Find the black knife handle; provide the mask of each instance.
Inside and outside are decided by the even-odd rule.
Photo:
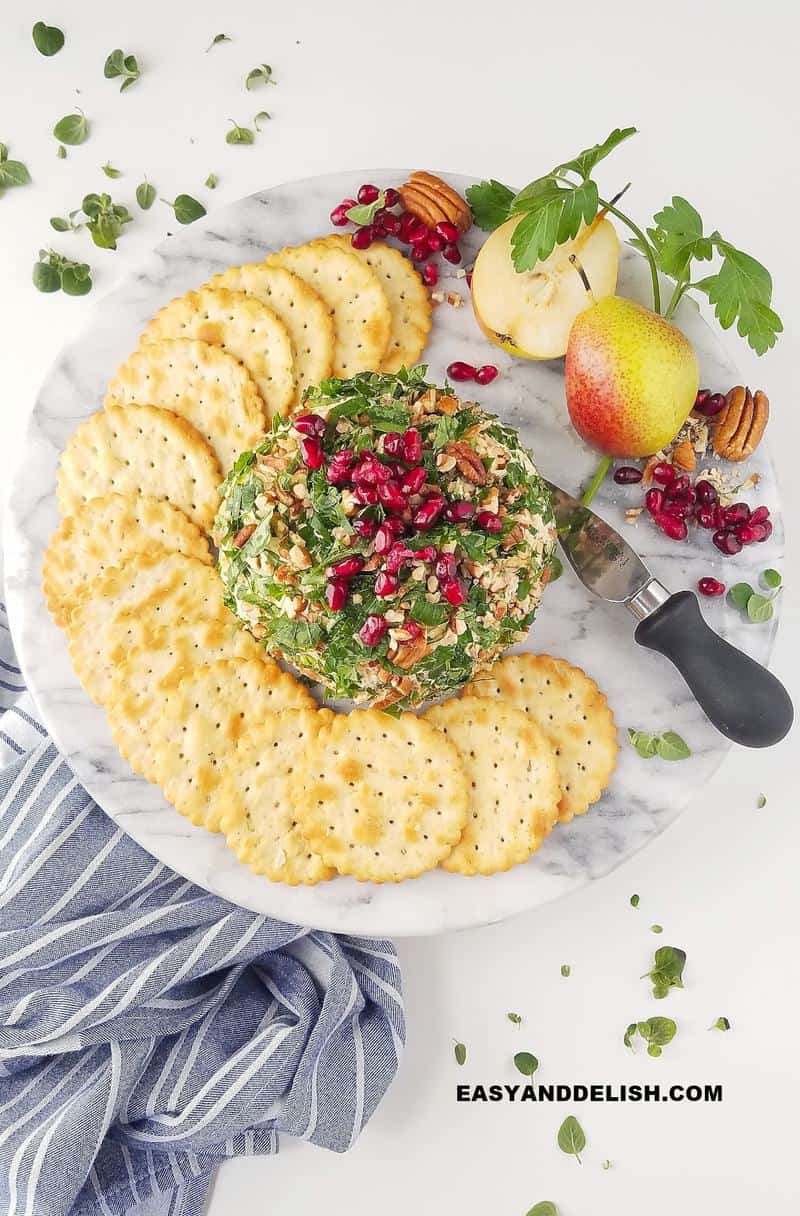
[[[637,643],[667,657],[679,671],[707,716],[720,732],[735,742],[748,747],[768,747],[780,741],[790,729],[793,719],[793,706],[786,689],[768,670],[716,634],[705,622],[694,594],[688,590],[673,594],[637,626],[634,637]]]

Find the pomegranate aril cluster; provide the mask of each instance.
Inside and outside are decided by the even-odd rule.
[[[688,522],[693,522],[699,527],[713,532],[712,540],[717,549],[726,556],[735,556],[745,545],[767,541],[773,532],[767,507],[761,506],[751,510],[746,502],[737,502],[725,507],[720,504],[718,491],[708,479],[700,478],[693,485],[687,474],[681,474],[670,462],[659,462],[652,470],[653,480],[659,484],[646,491],[644,502],[645,507],[655,523],[666,535],[675,540],[685,540],[688,535]],[[637,479],[619,478],[615,473],[615,479],[621,484],[631,484]],[[616,473],[628,471],[625,466]],[[718,594],[706,590],[703,594]]]
[[[354,248],[361,250],[369,248],[373,241],[391,236],[408,247],[411,259],[421,266],[421,274],[427,286],[434,287],[438,280],[438,268],[428,259],[439,254],[449,263],[457,265],[463,260],[459,244],[461,233],[456,225],[448,221],[441,221],[433,227],[427,226],[422,220],[403,209],[398,191],[391,187],[382,192],[373,182],[360,185],[356,198],[344,198],[330,213],[331,223],[336,227],[343,227],[350,223],[347,213],[357,205],[371,205],[377,202],[383,192],[383,205],[377,209],[369,223],[357,225],[350,238]]]

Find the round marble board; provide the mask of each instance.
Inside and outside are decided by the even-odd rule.
[[[469,879],[439,871],[399,884],[372,885],[341,878],[312,887],[289,887],[255,876],[228,851],[222,838],[190,825],[166,802],[158,789],[132,773],[112,742],[103,711],[90,701],[72,672],[64,637],[49,618],[40,587],[42,554],[58,520],[55,492],[56,465],[65,443],[80,421],[101,407],[107,380],[136,344],[144,325],[160,306],[230,265],[261,260],[269,251],[327,233],[331,208],[366,180],[398,185],[406,178],[402,171],[372,171],[319,177],[266,190],[224,208],[166,240],[124,286],[102,300],[85,332],[65,348],[44,381],[32,414],[11,489],[5,543],[7,599],[13,634],[26,678],[52,736],[83,785],[112,818],[154,856],[206,889],[255,911],[330,930],[371,935],[429,934],[496,921],[546,902],[608,872],[665,829],[713,773],[730,745],[708,722],[671,664],[633,643],[633,617],[590,596],[566,567],[562,578],[549,588],[525,648],[564,657],[586,669],[608,696],[620,730],[620,759],[609,791],[589,813],[555,829],[530,862],[501,875]],[[471,395],[520,431],[544,475],[574,492],[596,465],[597,458],[574,434],[565,409],[562,361],[539,363],[514,359],[488,344],[474,321],[464,277],[442,261],[439,286],[464,298],[463,309],[443,304],[434,311],[432,337],[424,355],[432,380],[442,383],[447,365],[455,359],[499,365],[498,379]],[[608,479],[594,505],[625,534],[669,589],[693,588],[701,574],[755,583],[760,569],[781,564],[782,540],[774,472],[763,446],[746,468],[762,475],[755,499],[769,505],[776,528],[770,541],[744,550],[736,559],[721,559],[706,532],[681,545],[667,539],[643,516],[635,526],[624,522],[624,507],[641,504],[642,487],[620,488]],[[692,304],[686,304],[678,319],[699,354],[702,384],[723,392],[737,381],[737,372]],[[702,603],[709,624],[763,663],[768,659],[777,623],[751,625],[723,599]],[[692,748],[691,758],[681,762],[640,759],[626,739],[626,728],[678,731]],[[643,260],[624,249],[618,290],[650,304]],[[475,229],[464,239],[465,264],[470,265],[484,235]],[[448,180],[462,192],[472,181],[448,174]]]

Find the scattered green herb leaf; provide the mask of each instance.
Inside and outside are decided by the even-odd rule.
[[[272,69],[270,65],[266,64],[262,64],[253,68],[247,75],[245,79],[245,85],[248,91],[262,84],[276,84],[276,81],[272,79]]]
[[[637,1023],[634,1022],[629,1024],[624,1034],[623,1039],[624,1045],[629,1048],[633,1049],[632,1039],[637,1031]]]
[[[146,179],[136,187],[136,197],[137,203],[142,210],[149,210],[152,206],[156,198],[156,188]]]
[[[629,902],[632,907],[637,908],[640,902],[640,896],[635,893],[631,895]]]
[[[605,1159],[602,1164],[602,1169],[607,1171],[612,1168],[612,1163],[609,1159]]]
[[[526,1214],[526,1216],[559,1216],[557,1206],[550,1201],[541,1201],[533,1206]]]
[[[775,596],[766,597],[756,593],[750,584],[742,582],[734,585],[730,588],[728,595],[732,604],[747,615],[748,619],[753,623],[763,623],[770,619],[774,613],[773,602]],[[776,589],[776,595],[781,583],[781,575],[775,570],[765,570],[761,576],[762,582],[767,586]]]
[[[0,195],[5,189],[30,184],[30,174],[25,164],[21,161],[9,159],[7,146],[0,143]]]
[[[53,129],[53,134],[60,143],[72,146],[80,145],[85,142],[89,134],[89,123],[82,111],[77,113],[65,116],[56,123]]]
[[[253,117],[253,122],[257,131],[260,131],[262,123],[271,119],[271,115],[265,111],[261,111]]]
[[[64,47],[65,39],[63,31],[56,27],[47,26],[44,22],[39,21],[34,24],[32,31],[32,36],[35,47],[43,56],[50,57],[58,53]]]
[[[126,55],[121,49],[115,49],[106,59],[104,67],[104,76],[108,79],[123,78],[120,87],[120,92],[124,91],[133,85],[140,77],[141,72],[135,56],[130,54]]]
[[[199,201],[187,194],[179,194],[172,203],[165,199],[160,200],[174,210],[176,219],[180,224],[189,224],[206,215],[206,209]]]
[[[758,809],[762,809],[766,806],[767,802],[766,796],[762,793],[758,795],[757,804],[756,803]]]
[[[225,138],[227,143],[233,145],[252,145],[255,140],[255,135],[252,129],[240,126],[232,119],[228,120],[233,124],[232,129],[228,131]]]
[[[648,759],[656,755],[665,760],[674,761],[685,759],[691,755],[691,751],[683,739],[675,731],[669,731],[657,734],[634,730],[629,728],[628,733],[629,740],[641,758]]]
[[[230,42],[231,40],[230,36],[224,33],[220,33],[215,35],[212,41],[206,49],[206,53],[207,53],[216,46],[223,43]]]
[[[77,263],[51,249],[39,251],[39,258],[33,268],[32,279],[35,287],[41,292],[50,293],[61,290],[70,295],[77,296],[88,294],[92,287],[91,270],[87,264]]]
[[[539,1064],[538,1060],[532,1053],[522,1051],[515,1054],[514,1059],[514,1065],[521,1074],[528,1077],[532,1077],[538,1068]]]
[[[761,580],[764,586],[770,589],[776,589],[780,587],[782,582],[782,576],[776,569],[768,568],[761,573]]]
[[[117,179],[122,176],[122,172],[107,162],[107,163],[101,166],[103,172],[109,179]]]
[[[743,581],[732,586],[728,591],[729,598],[734,606],[742,610],[746,610],[748,602],[754,593],[753,587]]]
[[[677,1025],[672,1019],[661,1017],[654,1017],[647,1020],[629,1024],[624,1036],[624,1044],[633,1050],[633,1038],[637,1033],[647,1044],[647,1051],[650,1056],[657,1057],[661,1055],[663,1046],[671,1041],[677,1030]]]
[[[772,598],[762,596],[758,594],[754,594],[749,599],[747,605],[747,613],[749,620],[753,623],[763,623],[767,621],[772,617],[774,612]]]
[[[385,194],[382,190],[377,197],[372,203],[366,204],[357,204],[347,210],[345,213],[346,218],[352,222],[360,226],[372,223],[378,210],[384,207],[386,198]]]
[[[62,159],[67,157],[66,148],[60,143],[57,148],[56,154],[57,158]]]
[[[575,1156],[579,1164],[581,1164],[580,1153],[585,1149],[586,1139],[582,1127],[574,1116],[570,1115],[566,1117],[558,1131],[557,1138],[558,1146],[564,1153]]]
[[[460,1042],[456,1042],[454,1048],[455,1061],[461,1066],[465,1064],[467,1056],[467,1051],[465,1045]]]
[[[57,232],[77,231],[83,227],[83,222],[79,221],[76,222],[76,218],[80,213],[80,208],[68,214],[70,215],[66,218],[62,217],[51,217],[50,222],[51,227]]]
[[[560,970],[562,977],[569,977],[571,973],[571,969],[570,965],[566,964],[562,964]]]
[[[515,1025],[520,1026],[523,1020],[521,1016],[517,1013],[513,1012],[509,1012],[507,1015],[507,1019]]]
[[[659,924],[653,924],[650,926],[651,932],[657,934],[661,934],[663,931],[663,927]]]
[[[210,173],[206,179],[204,185],[209,189],[215,189],[218,183],[218,178],[216,174]]]
[[[114,203],[110,195],[92,193],[84,197],[81,208],[86,218],[86,226],[94,242],[98,247],[113,250],[117,249],[117,240],[123,233],[124,225],[132,221],[133,217],[124,205]]]
[[[672,987],[683,988],[682,976],[686,960],[686,954],[682,949],[671,946],[664,946],[655,951],[653,966],[646,976],[653,983],[653,996],[658,999],[664,998]],[[652,926],[653,930],[661,932],[661,926]]]
[[[709,1030],[714,1030],[727,1031],[731,1029],[731,1024],[728,1018],[724,1016],[720,1016],[709,1028]]]

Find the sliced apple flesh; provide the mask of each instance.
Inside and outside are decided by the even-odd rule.
[[[582,228],[574,239],[557,246],[548,258],[538,263],[529,271],[517,272],[513,266],[511,243],[513,232],[522,217],[513,217],[493,232],[482,247],[474,264],[471,288],[474,313],[478,322],[490,341],[515,355],[531,359],[552,359],[565,355],[571,326],[578,314],[598,300],[615,293],[619,258],[619,242],[615,229],[608,219],[600,214],[591,224]],[[590,295],[575,265],[581,266],[591,288]]]

